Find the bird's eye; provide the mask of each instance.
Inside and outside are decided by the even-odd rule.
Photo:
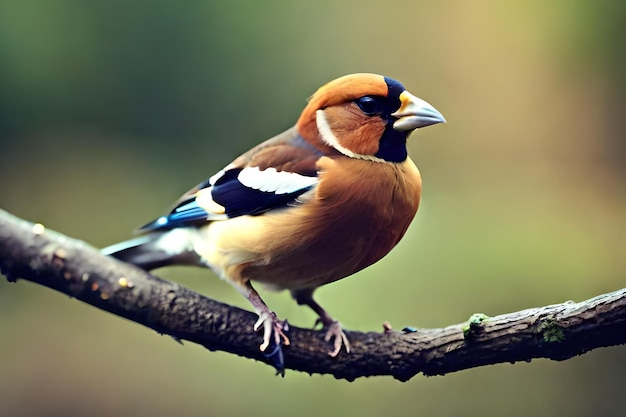
[[[370,96],[364,96],[354,101],[357,105],[366,115],[371,116],[375,114],[380,112],[380,107],[378,101],[374,98]]]

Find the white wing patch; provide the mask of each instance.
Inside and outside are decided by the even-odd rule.
[[[211,194],[212,186],[198,191],[196,195],[195,203],[200,207],[205,210],[209,213],[209,219],[213,220],[217,220],[222,218],[214,215],[224,215],[223,218],[227,217],[225,217],[225,208],[219,204],[214,201]]]
[[[247,167],[240,172],[237,178],[244,186],[264,192],[268,192],[278,194],[286,194],[293,193],[312,186],[318,183],[318,178],[285,171],[278,171],[274,168],[268,168],[262,171],[257,167]]]

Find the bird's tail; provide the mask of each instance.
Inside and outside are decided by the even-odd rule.
[[[189,246],[175,237],[168,235],[180,234],[186,229],[179,229],[175,232],[174,230],[153,232],[122,242],[101,249],[101,253],[115,258],[122,261],[134,264],[145,270],[150,270],[169,265],[176,264],[188,264],[197,262],[197,256],[190,251]]]

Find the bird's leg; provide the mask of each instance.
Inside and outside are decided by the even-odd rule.
[[[298,304],[308,306],[319,315],[316,324],[321,322],[327,331],[324,339],[327,343],[333,340],[333,350],[328,352],[329,356],[336,357],[344,346],[347,353],[350,353],[351,347],[348,338],[343,330],[341,323],[330,316],[326,310],[313,299],[313,290],[311,289],[293,291],[292,294]]]
[[[254,326],[254,331],[259,331],[262,327],[264,332],[263,337],[263,342],[260,346],[260,350],[264,352],[271,345],[273,336],[274,346],[280,347],[280,344],[289,345],[290,341],[285,333],[288,329],[288,322],[279,320],[274,312],[269,309],[256,290],[252,286],[248,280],[243,288],[239,288],[241,292],[251,304],[257,313],[259,317]]]

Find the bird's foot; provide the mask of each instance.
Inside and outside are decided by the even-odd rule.
[[[263,339],[260,349],[264,355],[276,369],[278,374],[284,377],[284,358],[282,345],[290,345],[290,340],[286,334],[289,330],[289,326],[287,320],[283,321],[277,319],[276,315],[272,312],[260,314],[258,319],[254,326],[254,330],[259,331],[262,327],[264,332]]]
[[[328,355],[332,357],[336,357],[340,352],[342,347],[345,347],[346,353],[350,353],[351,347],[349,340],[347,336],[343,330],[343,328],[340,322],[334,320],[326,323],[324,323],[322,319],[318,319],[316,324],[320,323],[324,325],[326,332],[324,339],[327,343],[333,340],[333,350],[329,351]]]
[[[269,312],[260,314],[258,319],[254,326],[254,330],[259,331],[262,327],[264,333],[263,338],[263,342],[260,346],[261,351],[265,352],[270,345],[271,344],[278,346],[283,345],[289,345],[290,341],[286,333],[289,330],[289,326],[286,320],[284,321],[279,320],[273,312]]]

